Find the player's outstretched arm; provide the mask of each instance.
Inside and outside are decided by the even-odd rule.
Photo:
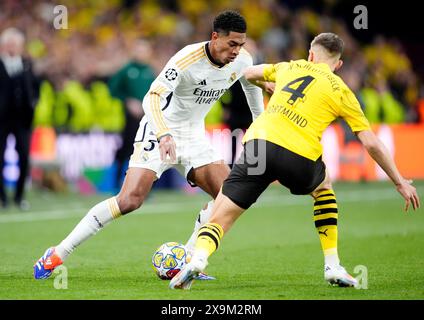
[[[246,97],[248,104],[249,107],[252,113],[252,119],[255,120],[264,110],[264,104],[262,90],[255,85],[248,81],[243,77],[241,77],[240,80],[241,85]]]
[[[268,65],[264,64],[260,64],[262,65],[258,65],[247,67],[244,71],[244,76],[248,81],[253,82],[258,80],[260,81],[264,81],[264,68]]]
[[[374,133],[370,130],[365,130],[356,133],[358,137],[371,157],[376,161],[394,183],[398,191],[405,200],[405,210],[407,212],[411,203],[414,210],[420,207],[420,200],[415,187],[411,185],[412,181],[404,179],[399,172],[393,159],[384,145]]]
[[[244,74],[244,78],[250,82],[251,83],[261,88],[266,92],[272,95],[275,89],[275,82],[270,82],[270,80],[265,80],[264,75],[264,68],[269,65],[265,64],[263,64],[259,65],[251,66],[245,69]]]

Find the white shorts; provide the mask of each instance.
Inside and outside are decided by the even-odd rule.
[[[164,161],[160,160],[159,144],[156,137],[151,130],[147,121],[146,117],[143,117],[136,135],[133,153],[130,158],[129,167],[133,167],[150,169],[156,173],[157,179],[167,170],[173,167],[178,170],[180,174],[187,178],[188,173],[193,169],[219,161],[223,161],[223,157],[216,151],[206,137],[204,133],[197,133],[183,139],[177,136],[173,136],[176,146],[176,152],[177,160],[173,164],[169,158]]]

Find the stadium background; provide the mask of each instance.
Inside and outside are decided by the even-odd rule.
[[[358,3],[354,1],[255,1],[251,0],[191,1],[146,1],[126,0],[95,1],[64,0],[59,3],[67,7],[69,28],[60,30],[53,28],[55,1],[25,1],[5,0],[0,3],[0,32],[9,27],[16,27],[26,34],[26,53],[32,59],[35,72],[39,78],[40,98],[36,108],[31,149],[31,176],[28,183],[31,210],[24,214],[12,207],[1,211],[2,245],[3,256],[10,256],[13,248],[19,250],[38,229],[43,235],[33,246],[34,251],[22,253],[19,273],[27,275],[22,263],[30,264],[42,248],[61,239],[88,209],[98,201],[116,190],[113,184],[115,152],[122,142],[119,134],[125,126],[124,107],[119,99],[111,94],[108,85],[109,78],[131,59],[134,43],[141,38],[149,41],[155,50],[148,63],[157,74],[172,55],[186,44],[210,39],[212,16],[228,7],[239,11],[246,17],[250,40],[247,46],[257,63],[306,58],[308,44],[319,32],[334,31],[345,40],[344,66],[339,74],[358,96],[366,115],[395,158],[402,173],[409,178],[424,179],[424,88],[423,37],[414,25],[413,10],[407,6],[386,8],[384,12],[374,4],[368,4],[368,30],[358,30],[353,27],[353,9]],[[389,252],[398,240],[410,243],[389,256],[389,262],[408,252],[415,253],[411,267],[423,262],[422,248],[423,219],[418,216],[402,221],[400,199],[387,183],[370,181],[387,180],[386,176],[375,166],[343,122],[337,122],[324,134],[323,141],[326,161],[334,181],[350,181],[336,184],[341,190],[341,203],[346,199],[345,211],[363,212],[346,219],[346,223],[361,225],[367,231],[347,230],[345,240],[357,241],[351,248],[343,247],[354,262],[353,256],[361,250],[361,258],[371,257],[376,251],[365,244],[371,241],[378,241],[385,237],[387,248],[381,252]],[[135,253],[140,264],[122,272],[138,279],[151,278],[151,272],[142,269],[152,252],[162,242],[177,239],[181,242],[190,232],[194,213],[205,199],[204,194],[190,188],[183,179],[170,172],[154,188],[158,189],[139,212],[148,215],[131,220],[140,224],[140,233],[132,234],[141,247],[127,250],[126,262]],[[237,235],[248,235],[250,229],[259,221],[268,220],[265,227],[271,249],[289,244],[277,242],[283,233],[272,224],[293,224],[293,229],[313,231],[311,221],[305,218],[310,210],[307,199],[296,201],[287,195],[281,198],[278,189],[273,189],[264,196],[264,208],[259,205],[250,211],[269,211],[264,220],[260,213],[252,212],[239,229],[229,236],[229,252],[239,252],[244,245],[237,244]],[[231,159],[230,137],[227,130],[223,136],[214,136],[214,130],[228,128],[230,119],[239,113],[231,114],[231,106],[243,100],[238,91],[233,91],[216,104],[206,120],[210,135],[229,163]],[[16,275],[11,268],[1,265],[1,278],[12,282],[1,287],[1,298],[55,298],[56,291],[48,291],[46,284],[40,296],[31,293],[30,286]],[[10,137],[3,174],[12,188],[18,174],[16,154]],[[353,293],[348,298],[402,298],[403,283],[397,283],[396,289],[387,288],[386,279],[378,279],[382,284],[381,291],[363,296]],[[268,295],[254,291],[234,298],[310,298],[308,288],[301,289],[299,294],[280,294],[277,288]],[[424,298],[420,273],[408,275],[408,283],[416,282],[406,298]],[[104,245],[98,241],[71,262],[75,268],[90,251],[100,250],[99,256],[110,262]],[[149,283],[151,295],[125,295],[130,298],[150,298],[174,297],[162,289],[155,293],[156,280]],[[131,231],[128,224],[123,223],[112,231],[106,230],[103,239],[109,244],[114,242],[113,235]],[[172,210],[185,224],[168,215],[169,226],[163,226],[163,218],[154,219],[149,213],[165,213]],[[96,297],[88,284],[78,293],[68,293],[62,297],[75,298],[85,290],[88,298]],[[262,247],[252,244],[254,251],[240,257],[248,262]],[[317,249],[317,239],[308,234],[311,240],[302,250]],[[47,220],[58,226],[52,236],[44,224]],[[374,269],[389,270],[374,257]],[[326,292],[323,297],[347,298],[338,293]],[[292,276],[285,285],[295,284],[302,277]],[[321,277],[301,268],[311,280]],[[10,293],[10,286],[21,286],[21,292]],[[419,194],[423,195],[424,183],[417,181]],[[160,232],[154,233],[145,230],[149,224]],[[306,211],[301,219],[294,213],[300,210]],[[120,298],[111,291],[103,297]],[[402,228],[401,232],[393,231],[392,223]],[[282,268],[287,271],[287,260],[281,259]],[[287,214],[278,214],[287,205]],[[125,246],[124,236],[117,242]],[[209,298],[205,291],[199,298]],[[320,261],[319,255],[314,253],[315,260]],[[299,263],[305,262],[296,254]],[[243,281],[239,273],[236,278]]]

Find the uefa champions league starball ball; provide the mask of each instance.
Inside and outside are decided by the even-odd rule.
[[[160,279],[165,280],[170,280],[190,261],[190,257],[187,248],[183,244],[176,242],[168,242],[163,244],[157,249],[153,255],[152,260],[152,266],[155,272]]]

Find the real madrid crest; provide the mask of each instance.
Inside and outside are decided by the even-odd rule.
[[[238,75],[234,72],[233,72],[230,77],[228,81],[230,83],[234,82],[236,80],[237,76]]]

